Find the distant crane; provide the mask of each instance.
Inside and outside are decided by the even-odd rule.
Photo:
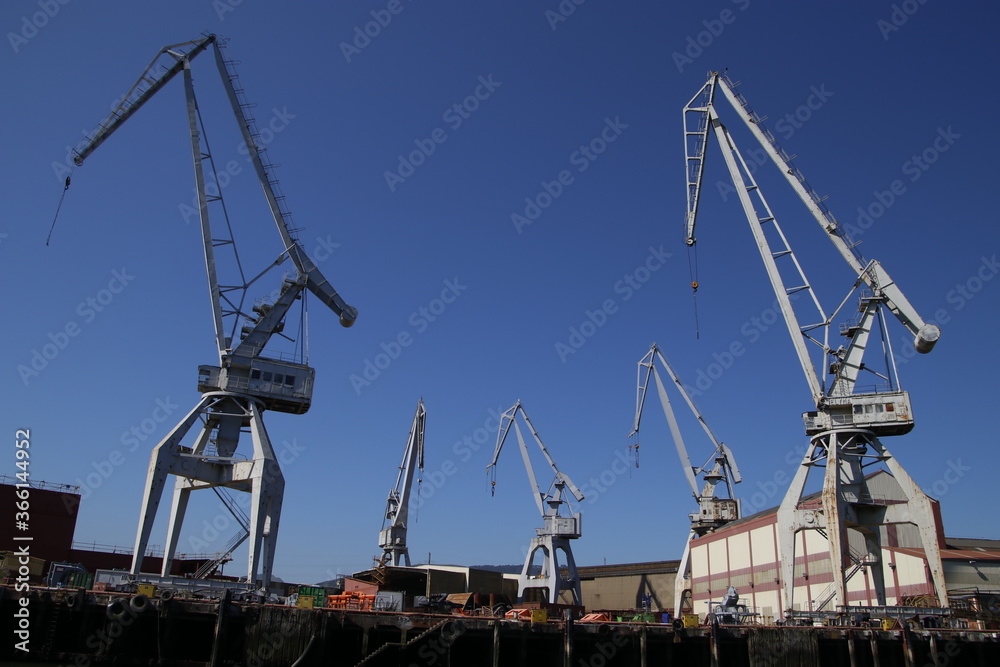
[[[388,495],[387,504],[382,526],[379,535],[379,545],[383,550],[383,562],[392,566],[411,566],[406,542],[411,491],[415,469],[424,470],[424,440],[426,413],[422,399],[420,399],[413,419],[403,457],[395,485]]]
[[[687,183],[686,243],[693,247],[707,145],[712,134],[716,137],[781,310],[816,409],[802,415],[811,443],[778,510],[779,550],[784,609],[793,609],[796,534],[810,528],[827,537],[834,580],[828,592],[810,601],[814,611],[831,602],[847,605],[847,581],[862,568],[869,568],[879,605],[886,604],[881,555],[881,533],[886,525],[905,523],[917,525],[940,606],[947,606],[947,597],[931,502],[877,437],[909,433],[914,424],[908,394],[899,388],[895,360],[886,333],[885,310],[894,315],[913,336],[916,352],[928,353],[940,337],[939,327],[922,319],[878,261],[866,260],[783,149],[726,75],[713,71],[705,84],[683,109]],[[754,177],[717,112],[715,101],[717,90],[727,100],[856,275],[854,284],[835,310],[827,316]],[[869,491],[864,468],[883,462],[900,486],[908,501],[887,506]],[[800,501],[809,471],[825,467],[821,504],[806,506]],[[856,293],[860,315],[838,327],[847,344],[835,347],[829,340],[834,320]],[[881,330],[884,373],[863,362],[873,327]],[[872,372],[881,386],[862,392],[857,379],[862,370]],[[816,319],[802,325],[796,308],[814,307]],[[849,547],[849,527],[864,539],[863,552]],[[823,358],[815,365],[809,357],[807,341],[817,345]],[[827,385],[816,367],[828,369],[832,379]],[[801,293],[809,296],[794,303],[793,296]]]
[[[686,543],[675,581],[674,612],[676,617],[680,616],[685,590],[685,582],[690,580],[690,542],[693,537],[705,535],[741,517],[741,507],[732,487],[743,480],[729,447],[717,439],[678,376],[655,343],[638,363],[635,423],[629,438],[637,436],[650,378],[655,380],[657,391],[686,479],[699,508],[698,512],[690,514],[691,532]],[[668,395],[655,364],[658,359],[714,446],[713,453],[701,467],[692,465]],[[724,484],[728,497],[722,498],[716,496],[716,488],[720,482]],[[704,484],[699,491],[697,483],[699,477]]]
[[[492,472],[491,488],[495,488],[495,474],[497,461],[511,426],[513,425],[535,501],[544,521],[544,527],[536,529],[536,535],[532,539],[518,582],[518,600],[524,602],[528,589],[543,589],[547,591],[547,602],[558,603],[561,591],[569,592],[573,605],[582,606],[581,583],[571,548],[571,540],[581,537],[581,514],[572,512],[567,496],[567,489],[577,502],[583,502],[584,496],[568,476],[560,471],[530,421],[519,399],[511,408],[501,415],[496,448],[492,461],[486,468]],[[519,412],[555,476],[547,491],[543,491],[538,483],[531,463],[527,446],[516,418]],[[540,550],[544,556],[539,575],[534,575],[534,558]],[[559,550],[563,553],[565,559],[566,577],[560,576]],[[571,513],[570,516],[560,516],[560,509],[565,504]]]
[[[250,544],[246,582],[266,589],[270,582],[285,481],[262,419],[265,409],[301,415],[310,409],[315,371],[308,365],[305,326],[305,303],[302,307],[303,331],[295,357],[264,356],[264,348],[273,335],[282,335],[288,310],[309,291],[338,315],[343,326],[350,327],[358,316],[355,308],[347,305],[307,255],[296,236],[271,163],[267,159],[262,140],[231,59],[226,59],[219,39],[210,34],[200,39],[163,47],[114,111],[75,150],[74,163],[81,166],[86,158],[176,75],[182,71],[204,253],[219,365],[199,365],[197,389],[204,395],[195,408],[152,450],[131,568],[138,575],[168,474],[176,477],[162,569],[163,576],[169,576],[191,490],[222,487],[250,493],[252,498],[247,530]],[[281,248],[271,265],[250,279],[246,278],[236,248],[229,217],[220,193],[207,193],[205,167],[217,172],[202,125],[191,73],[191,60],[210,46],[214,46],[217,67],[250,158],[280,236]],[[279,289],[249,305],[246,293],[264,274],[289,258],[295,270],[283,277]],[[219,283],[215,251],[221,247],[233,254],[229,264],[238,271],[238,281],[232,284]],[[253,440],[253,459],[235,456],[240,436],[248,431]],[[227,225],[214,235],[209,220],[210,204],[217,204]],[[188,448],[180,442],[198,424],[196,441]],[[241,539],[237,537],[227,547],[230,551]]]

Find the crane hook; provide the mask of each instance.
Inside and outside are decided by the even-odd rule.
[[[51,237],[66,193],[70,186],[71,182],[71,176],[68,175],[65,180],[64,188],[60,197],[56,212],[46,240],[46,247],[50,244]]]

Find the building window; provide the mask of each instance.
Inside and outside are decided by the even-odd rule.
[[[261,376],[261,372],[257,369],[253,369],[251,372],[250,377],[253,380],[259,380]]]
[[[291,375],[285,375],[284,378],[284,383],[285,385],[290,387],[294,386],[295,382],[295,376]]]

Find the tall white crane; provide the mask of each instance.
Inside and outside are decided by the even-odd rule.
[[[274,335],[290,338],[282,333],[289,311],[296,301],[303,300],[301,319],[305,322],[304,299],[307,290],[333,310],[346,328],[358,317],[356,309],[347,305],[307,255],[296,236],[287,207],[262,142],[232,60],[226,57],[219,39],[210,34],[200,39],[163,47],[117,107],[97,127],[75,151],[75,165],[79,165],[176,75],[182,71],[198,205],[204,258],[211,301],[218,365],[200,365],[197,385],[203,396],[195,408],[152,450],[131,568],[138,575],[168,474],[176,477],[162,569],[164,577],[169,574],[191,490],[223,487],[252,494],[248,531],[250,546],[246,583],[266,588],[270,581],[285,480],[262,420],[264,410],[301,414],[310,409],[315,371],[308,364],[304,326],[293,357],[265,356],[264,348]],[[194,90],[190,61],[213,45],[217,67],[246,147],[282,243],[272,264],[251,278],[245,276],[221,193],[208,194],[204,169],[216,171]],[[290,259],[294,269],[281,279],[279,288],[250,304],[247,291],[272,268]],[[219,282],[216,250],[233,254],[227,264],[237,275],[232,283]],[[253,458],[239,457],[236,452],[241,434],[249,432],[253,442]],[[209,217],[210,207],[219,211],[226,224],[213,232]],[[183,438],[197,425],[197,435],[190,447],[181,445]]]
[[[422,399],[420,399],[413,419],[403,457],[395,485],[388,495],[387,504],[382,526],[379,535],[379,545],[383,550],[383,561],[392,566],[411,566],[406,542],[411,492],[415,469],[424,470],[424,439],[426,412]]]
[[[536,529],[536,536],[532,538],[519,579],[518,601],[524,601],[528,589],[545,589],[548,603],[558,603],[561,591],[566,591],[571,596],[573,605],[582,605],[581,585],[571,547],[571,540],[581,537],[581,514],[572,512],[567,491],[580,503],[585,497],[568,476],[560,471],[531,423],[519,399],[514,405],[501,416],[495,453],[487,469],[492,473],[491,488],[495,488],[495,472],[499,455],[512,425],[516,434],[535,502],[544,521],[544,527]],[[555,476],[545,492],[538,484],[531,462],[528,449],[520,427],[516,420],[519,412]],[[540,574],[534,575],[534,558],[540,550],[543,555]],[[560,550],[565,556],[566,577],[560,576],[560,564],[558,554]],[[563,505],[567,506],[570,516],[561,516],[560,511]]]
[[[811,528],[828,537],[834,581],[829,590],[808,602],[815,611],[830,603],[847,605],[847,581],[860,570],[868,566],[879,604],[886,604],[880,537],[886,525],[908,523],[918,527],[939,604],[948,606],[931,502],[879,440],[879,436],[900,435],[912,430],[913,421],[908,394],[900,389],[893,356],[885,332],[885,310],[894,315],[913,336],[917,352],[930,352],[941,334],[937,326],[922,319],[878,261],[864,259],[853,242],[773,137],[727,75],[712,71],[706,83],[683,109],[687,183],[686,243],[693,247],[707,146],[711,136],[715,136],[774,290],[815,407],[804,415],[805,429],[812,441],[777,512],[784,609],[793,609],[796,534]],[[856,276],[844,299],[830,314],[826,314],[747,164],[719,116],[715,105],[717,90],[722,93]],[[908,501],[887,506],[869,492],[864,469],[883,462],[898,483]],[[810,470],[825,467],[821,504],[806,505],[801,496]],[[883,333],[884,373],[863,361],[875,327]],[[847,338],[842,346],[830,341],[835,320],[855,294],[860,315],[841,325],[838,332]],[[873,389],[858,385],[860,371],[871,371],[880,385]],[[848,528],[863,538],[864,551],[850,549]],[[820,357],[814,366],[806,343],[816,344]],[[801,317],[797,311],[808,309],[815,314]],[[817,368],[829,369],[830,381]],[[802,292],[809,298],[792,298]]]
[[[674,612],[678,618],[681,613],[686,586],[690,579],[690,541],[697,536],[703,536],[741,517],[741,507],[732,487],[743,480],[729,447],[717,439],[687,390],[656,344],[654,342],[649,351],[638,363],[637,379],[636,409],[633,429],[628,438],[638,434],[650,377],[655,380],[657,391],[687,482],[698,505],[698,512],[690,514],[691,529],[675,579]],[[712,454],[701,467],[693,467],[667,391],[656,367],[657,359],[670,378],[714,447]],[[716,492],[719,482],[725,486],[727,497],[717,497]],[[698,488],[698,479],[702,481],[702,489]]]

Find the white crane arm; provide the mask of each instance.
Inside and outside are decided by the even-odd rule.
[[[412,482],[417,469],[422,471],[424,467],[424,440],[426,413],[422,398],[418,403],[410,429],[403,457],[395,485],[389,496],[391,505],[396,498],[397,508],[393,512],[387,511],[387,517],[393,525],[406,527],[408,518],[409,503],[412,491]]]
[[[244,112],[250,105],[242,99],[232,80],[237,76],[229,67],[231,61],[226,61],[217,42],[215,52],[217,67],[240,130],[250,158],[266,199],[285,249],[299,272],[307,277],[307,288],[340,317],[340,323],[345,327],[352,326],[357,317],[357,310],[344,301],[303,250],[290,227],[287,212],[281,203],[283,197],[276,192],[278,183],[274,175],[267,172],[268,168],[261,156],[262,148],[256,143],[259,137],[252,119]]]
[[[638,364],[637,398],[634,428],[630,436],[638,432],[650,376],[655,380],[658,394],[685,476],[695,498],[705,495],[698,489],[696,475],[704,469],[696,469],[692,464],[667,392],[663,384],[655,365],[657,358],[667,373],[715,448],[712,459],[719,457],[725,457],[734,482],[739,484],[741,477],[731,450],[717,439],[680,379],[655,343]]]
[[[850,241],[831,212],[822,203],[816,192],[806,187],[804,177],[791,163],[791,158],[779,147],[770,132],[762,128],[759,117],[749,109],[745,101],[733,89],[731,82],[725,77],[716,73],[712,76],[722,90],[726,98],[817,222],[827,235],[837,250],[860,278],[875,292],[884,296],[886,306],[914,336],[914,348],[921,353],[931,352],[940,335],[940,329],[936,325],[926,323],[911,305],[902,292],[877,261],[872,261],[866,266],[856,249],[856,244]],[[689,242],[692,237],[689,231]],[[693,223],[690,228],[693,232]]]
[[[546,515],[545,504],[549,496],[548,492],[543,492],[539,485],[530,460],[529,451],[519,426],[516,421],[516,417],[519,411],[543,455],[555,474],[555,485],[559,487],[564,486],[569,489],[578,502],[584,500],[585,497],[572,481],[569,476],[561,472],[558,468],[531,422],[519,399],[513,407],[502,414],[498,432],[497,444],[491,463],[487,466],[487,470],[494,469],[512,424],[517,437],[522,457],[536,503],[542,516]]]
[[[215,34],[209,34],[205,38],[167,46],[161,49],[109,116],[87,135],[85,142],[73,151],[74,162],[78,166],[121,126],[158,91],[176,75],[184,69],[185,64],[195,57],[216,41]],[[163,58],[168,55],[169,60]]]

